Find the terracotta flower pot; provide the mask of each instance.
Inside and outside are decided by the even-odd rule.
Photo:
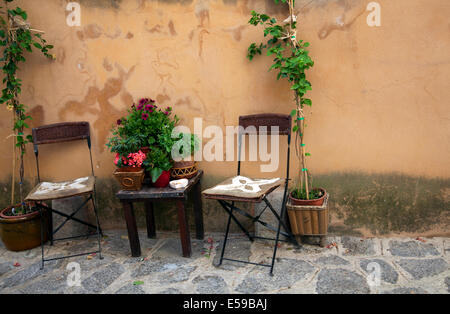
[[[15,205],[10,206],[0,211],[0,236],[2,241],[7,249],[13,251],[22,251],[32,249],[41,245],[41,231],[40,212],[36,211],[25,215],[15,216],[11,216],[5,215],[14,207],[19,207],[20,203]],[[48,224],[48,217],[44,211],[44,227],[46,231]],[[47,232],[44,232],[44,243],[48,240],[48,236]]]
[[[163,171],[159,178],[153,184],[154,187],[163,188],[167,187],[169,185],[170,179],[170,171]]]
[[[305,200],[301,199],[294,198],[292,195],[292,191],[289,195],[292,205],[307,206],[321,206],[323,203],[326,196],[326,191],[322,188],[317,188],[314,190],[318,190],[322,191],[322,195],[323,194],[320,198],[316,199]]]
[[[117,180],[121,185],[122,189],[132,191],[136,191],[142,189],[142,183],[144,179],[144,170],[140,167],[123,167],[115,170],[113,174]]]

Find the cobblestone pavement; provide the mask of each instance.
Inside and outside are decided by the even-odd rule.
[[[0,293],[102,293],[125,294],[162,293],[168,294],[191,293],[358,293],[430,294],[450,292],[450,238],[428,238],[424,239],[398,238],[381,238],[328,237],[329,247],[323,248],[313,245],[304,245],[299,248],[285,244],[281,245],[273,278],[268,273],[268,268],[229,262],[215,268],[222,234],[209,234],[204,241],[192,240],[192,258],[182,258],[179,240],[175,233],[160,233],[157,239],[147,239],[144,232],[140,232],[143,257],[131,258],[126,231],[108,231],[103,240],[104,259],[99,260],[97,256],[85,256],[45,263],[45,268],[40,270],[40,248],[18,253],[9,252],[0,243]],[[236,235],[227,245],[227,256],[259,263],[270,261],[272,249],[264,243],[251,243],[242,237]],[[46,246],[46,256],[53,257],[63,254],[74,254],[96,248],[96,240],[92,239],[70,242],[59,242],[52,247]],[[79,264],[80,274],[79,286],[68,286],[68,279],[76,279],[76,268]]]

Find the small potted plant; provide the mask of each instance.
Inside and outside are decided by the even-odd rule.
[[[144,170],[142,166],[147,156],[140,150],[138,152],[132,153],[127,154],[126,157],[120,154],[121,153],[116,153],[116,157],[114,163],[119,168],[115,170],[114,175],[121,185],[124,190],[140,190],[142,187],[142,183],[144,179]]]
[[[175,141],[172,150],[172,155],[175,160],[173,166],[171,173],[172,178],[177,179],[181,179],[185,178],[188,179],[194,177],[198,171],[197,164],[194,160],[193,156],[199,149],[199,139],[197,135],[189,133],[179,133],[174,139]]]
[[[157,146],[153,146],[147,156],[148,156],[147,160],[144,163],[145,168],[150,174],[152,184],[154,187],[163,188],[168,186],[170,181],[170,171],[173,165],[171,157],[169,153],[163,148]]]

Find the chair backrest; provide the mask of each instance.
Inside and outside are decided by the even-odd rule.
[[[62,122],[64,123],[59,123],[41,126],[32,129],[34,149],[36,159],[38,180],[40,183],[39,162],[38,158],[39,152],[38,146],[40,145],[82,140],[86,140],[88,145],[90,157],[92,174],[94,177],[94,170],[93,165],[91,148],[90,127],[89,122]]]
[[[86,139],[87,141],[90,137],[90,128],[88,122],[65,122],[63,123],[59,123],[42,126],[32,129],[34,145],[48,144]]]
[[[265,134],[273,136],[274,135],[287,135],[288,139],[287,159],[286,176],[286,180],[289,180],[290,151],[292,120],[290,115],[270,113],[263,114],[259,114],[240,116],[239,119],[239,135],[238,144],[238,167],[237,174],[240,175],[241,165],[241,150],[242,136],[247,134],[252,135],[258,135]],[[272,130],[272,127],[277,127],[277,130]]]
[[[291,131],[292,121],[291,116],[282,114],[267,113],[269,114],[260,114],[241,116],[239,118],[239,125],[245,129],[252,126],[256,127],[256,134],[272,134],[271,127],[278,127],[278,135],[290,135]],[[252,134],[251,129],[247,129],[250,131],[245,134]],[[265,131],[259,127],[266,127],[266,131]]]

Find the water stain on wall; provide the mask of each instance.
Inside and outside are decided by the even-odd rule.
[[[103,30],[103,28],[96,24],[89,24],[82,29],[84,30],[80,30],[76,32],[78,38],[82,41],[84,41],[90,39],[97,39],[101,37],[102,35],[106,37],[111,39],[115,39],[119,37],[121,34],[121,30],[117,28],[116,29],[113,33],[108,33]]]
[[[67,121],[67,117],[72,115],[83,117],[88,113],[97,116],[92,129],[97,130],[96,141],[100,152],[104,151],[110,129],[117,119],[117,117],[122,116],[127,111],[123,110],[116,110],[111,101],[111,99],[122,93],[121,99],[128,101],[127,106],[132,100],[132,96],[127,92],[123,90],[124,84],[133,72],[136,66],[131,67],[126,73],[119,65],[116,64],[116,68],[119,74],[118,78],[109,78],[102,89],[101,89],[94,85],[94,86],[89,87],[87,94],[81,101],[68,101],[58,113],[59,119],[62,121]]]
[[[324,39],[328,37],[332,32],[336,30],[341,31],[348,31],[356,20],[362,15],[363,15],[366,10],[365,4],[363,3],[352,1],[339,0],[335,2],[340,8],[343,12],[341,14],[333,13],[331,16],[331,21],[329,21],[319,30],[318,35],[319,39]],[[333,12],[337,12],[335,9]]]
[[[225,32],[231,33],[233,37],[236,41],[240,41],[242,37],[242,33],[244,29],[248,27],[248,25],[241,25],[236,27],[228,28],[224,29]]]
[[[175,29],[174,24],[172,20],[170,20],[168,24],[169,29],[170,33],[172,36],[176,36],[177,34],[177,33]]]
[[[120,8],[120,4],[122,3],[122,0],[77,0],[82,6],[96,8],[112,9],[116,9]]]
[[[45,114],[44,109],[42,105],[37,105],[30,109],[27,113],[29,115],[34,118],[28,123],[30,127],[30,128],[34,128],[43,125],[45,120]]]
[[[104,69],[109,72],[111,72],[113,69],[113,67],[109,61],[108,58],[104,58],[103,65]]]

